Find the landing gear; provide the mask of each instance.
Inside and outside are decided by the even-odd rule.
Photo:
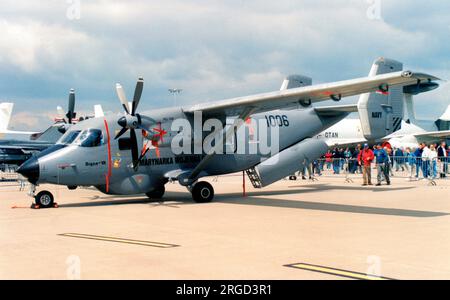
[[[35,204],[42,208],[47,208],[54,207],[54,198],[52,194],[48,191],[40,191],[35,197]]]
[[[214,196],[214,190],[211,184],[207,183],[209,182],[201,181],[203,182],[198,182],[194,184],[191,188],[191,190],[192,196],[194,201],[198,203],[204,203],[211,202]]]
[[[161,199],[164,195],[165,191],[165,187],[166,186],[162,185],[147,193],[146,194],[148,198],[153,199]]]

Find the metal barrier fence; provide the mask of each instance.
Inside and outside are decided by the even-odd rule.
[[[450,178],[450,157],[439,157],[432,159],[418,158],[410,156],[404,156],[400,157],[390,157],[388,168],[390,177],[406,178],[411,180],[430,179],[428,180],[445,179]],[[356,178],[361,178],[363,171],[356,158],[322,158],[313,161],[305,169],[298,172],[298,176],[302,176],[305,179],[315,180],[317,176],[338,176],[345,177],[346,181],[351,182]],[[375,160],[371,163],[372,171],[372,176],[378,174],[378,165]]]

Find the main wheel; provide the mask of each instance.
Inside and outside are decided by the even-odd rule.
[[[198,182],[194,184],[191,190],[192,194],[193,200],[198,203],[204,203],[211,202],[214,196],[214,190],[211,184],[207,183],[209,182]]]
[[[166,186],[162,185],[147,193],[146,194],[148,198],[153,199],[161,199],[164,195],[165,191],[165,187]]]
[[[48,191],[40,191],[35,197],[35,203],[41,207],[44,208],[49,208],[54,206],[54,198],[52,194]]]

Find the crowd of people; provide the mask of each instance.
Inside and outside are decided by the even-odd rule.
[[[343,172],[347,174],[363,174],[363,185],[372,185],[372,168],[375,167],[377,171],[377,186],[384,182],[388,185],[392,184],[390,178],[394,176],[394,172],[407,172],[409,178],[418,180],[422,178],[436,179],[437,177],[445,178],[449,170],[448,165],[450,162],[450,149],[444,140],[440,144],[430,143],[432,144],[420,143],[417,147],[411,148],[392,148],[388,145],[377,144],[370,148],[368,144],[358,145],[354,148],[335,148],[329,151],[320,159],[313,161],[308,171],[311,174],[321,175],[324,170],[330,170],[335,174],[339,174]],[[306,168],[301,172],[303,179],[306,179]]]

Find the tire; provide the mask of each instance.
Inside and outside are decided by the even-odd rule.
[[[35,197],[35,203],[40,206],[39,207],[43,208],[47,208],[54,207],[54,198],[52,194],[48,191],[40,191]]]
[[[289,180],[294,181],[298,180],[297,179],[297,176],[293,175],[291,175],[290,177],[289,175]]]
[[[165,186],[163,185],[161,186],[156,188],[152,191],[146,193],[146,196],[151,199],[160,199],[164,196],[165,190]]]
[[[192,196],[194,201],[198,203],[206,203],[211,202],[214,197],[214,190],[212,186],[212,185],[207,182],[197,182],[192,188]]]

